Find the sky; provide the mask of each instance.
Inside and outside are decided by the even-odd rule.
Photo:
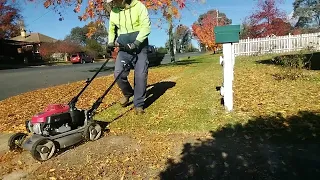
[[[89,22],[81,22],[78,17],[84,10],[86,4],[84,4],[80,13],[73,13],[74,6],[59,9],[63,16],[63,20],[59,22],[60,15],[54,10],[45,8],[41,2],[45,0],[37,0],[33,3],[27,2],[21,4],[22,10],[22,14],[24,18],[27,31],[36,32],[58,39],[64,39],[65,36],[69,34],[72,28],[79,26],[82,27]],[[217,9],[221,12],[225,13],[228,18],[232,20],[232,24],[241,24],[244,18],[254,11],[256,6],[257,0],[206,0],[205,4],[197,3],[189,4],[187,9],[182,10],[180,22],[176,21],[191,28],[191,25],[197,20],[199,15],[205,13],[209,10],[213,9]],[[150,17],[152,22],[152,26],[151,33],[149,37],[149,44],[155,45],[159,47],[164,45],[168,38],[166,32],[167,26],[165,23],[161,29],[155,26],[159,17],[160,16],[150,13]],[[292,12],[293,8],[292,4],[294,0],[283,0],[284,2],[277,7],[285,11],[288,15]],[[191,42],[196,46],[196,41]],[[108,26],[108,22],[106,22],[106,26]]]

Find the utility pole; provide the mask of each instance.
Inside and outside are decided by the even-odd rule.
[[[216,27],[220,25],[218,23],[219,21],[218,22],[219,16],[219,11],[217,8],[216,13]],[[214,55],[216,52],[216,47],[214,47]]]
[[[169,23],[168,21],[169,27],[169,32],[168,30],[169,36],[169,49],[171,60],[171,62],[175,62],[175,48],[176,48],[174,44],[173,29],[172,15],[169,19]]]
[[[172,7],[170,4],[169,8],[170,16],[168,20],[169,30],[168,28],[169,40],[169,51],[171,58],[171,62],[175,62],[175,52],[173,32],[173,14]]]
[[[219,10],[216,10],[216,14],[217,12],[216,17],[216,26],[218,26],[218,22],[219,14]]]

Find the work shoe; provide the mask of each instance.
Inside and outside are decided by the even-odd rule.
[[[144,109],[140,107],[136,107],[135,110],[135,114],[137,115],[144,114],[145,113]]]
[[[123,107],[126,107],[129,103],[129,98],[131,97],[127,97],[125,96],[121,98],[119,102],[121,103],[119,104]]]

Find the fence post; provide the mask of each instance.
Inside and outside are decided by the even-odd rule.
[[[246,45],[247,47],[247,55],[251,55],[250,52],[251,52],[250,41],[250,36],[249,38],[248,36]]]
[[[289,33],[288,38],[288,42],[289,52],[291,52],[292,46],[291,37],[291,33]]]

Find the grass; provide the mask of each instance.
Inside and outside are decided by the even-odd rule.
[[[294,114],[301,110],[309,110],[320,111],[320,97],[318,90],[320,89],[319,72],[315,71],[314,72],[304,71],[308,78],[294,81],[288,80],[278,81],[274,79],[273,74],[281,72],[283,68],[272,65],[259,64],[257,62],[263,59],[269,59],[271,56],[247,57],[241,57],[237,58],[235,68],[234,97],[234,112],[230,113],[225,112],[223,107],[220,103],[220,94],[214,87],[222,85],[222,68],[219,64],[218,55],[207,55],[190,60],[185,60],[186,64],[191,61],[190,66],[180,73],[173,74],[173,80],[168,79],[163,83],[175,83],[175,85],[167,90],[146,109],[146,114],[142,116],[137,116],[127,112],[132,106],[125,109],[115,106],[101,113],[97,118],[111,122],[110,128],[128,131],[155,133],[189,132],[207,132],[229,123],[245,123],[250,117],[259,116],[272,115],[278,113],[285,115]],[[164,89],[156,89],[154,93],[156,94]],[[120,113],[121,119],[116,118]]]
[[[296,113],[300,110],[316,111],[320,110],[319,97],[318,90],[320,86],[319,75],[319,71],[299,70],[301,74],[301,77],[295,80],[288,79],[278,80],[275,75],[288,73],[288,68],[283,68],[279,66],[262,64],[258,63],[262,60],[271,58],[268,56],[262,56],[254,58],[243,57],[238,59],[238,67],[235,71],[237,78],[235,82],[235,105],[239,110],[253,114],[257,116],[262,115],[274,114],[279,112],[285,115],[291,115]]]
[[[2,171],[7,173],[16,168],[21,169],[31,166],[35,166],[31,172],[35,179],[48,179],[52,177],[60,177],[66,179],[93,177],[97,179],[107,176],[112,179],[160,179],[172,179],[187,175],[195,179],[211,179],[215,177],[242,177],[246,179],[258,179],[262,177],[275,177],[279,179],[305,177],[309,175],[316,176],[319,159],[316,155],[319,151],[320,124],[319,120],[320,114],[320,71],[302,70],[303,76],[295,80],[286,79],[280,80],[275,79],[274,74],[285,72],[281,66],[263,64],[258,62],[272,58],[270,55],[250,57],[237,57],[235,67],[234,90],[234,111],[230,113],[226,112],[220,102],[220,94],[215,87],[222,85],[222,68],[219,63],[219,55],[205,55],[190,59],[185,59],[174,64],[150,68],[146,114],[137,117],[131,110],[132,105],[122,109],[116,102],[121,96],[118,88],[114,88],[106,98],[95,119],[110,122],[110,134],[97,141],[80,146],[54,159],[39,165],[21,157],[19,165],[15,159],[9,163],[3,160]],[[2,117],[8,117],[3,125],[2,130],[12,127],[14,123],[23,123],[20,117],[28,117],[41,109],[44,105],[40,108],[34,106],[34,101],[42,101],[42,97],[47,97],[46,102],[56,102],[57,98],[82,83],[78,83],[54,87],[10,98],[0,103]],[[88,107],[101,93],[112,80],[112,76],[98,78],[79,102],[79,107]],[[30,111],[18,112],[22,107]],[[129,79],[132,84],[133,77],[131,72]],[[5,109],[9,103],[11,108]],[[9,154],[3,157],[13,157]]]
[[[167,90],[161,89],[154,90],[156,95],[160,91],[166,91],[146,109],[146,114],[142,116],[136,116],[128,112],[132,106],[122,109],[117,105],[101,113],[97,118],[105,121],[112,122],[109,128],[135,132],[157,133],[198,132],[208,132],[226,124],[235,123],[245,123],[250,117],[272,115],[280,113],[285,116],[295,114],[302,110],[316,111],[320,111],[320,95],[318,92],[320,88],[320,83],[319,79],[320,75],[319,71],[302,71],[307,78],[295,80],[289,80],[277,81],[273,75],[283,71],[281,67],[256,63],[262,60],[271,58],[270,55],[251,57],[238,57],[236,61],[235,70],[234,93],[234,110],[231,114],[226,112],[220,102],[220,93],[214,89],[222,84],[222,68],[219,63],[218,55],[208,55],[185,61],[190,66],[180,73],[171,75],[174,80],[167,79],[164,83],[175,83],[175,85]],[[117,118],[120,113],[121,119]],[[183,64],[184,60],[179,63]]]
[[[146,110],[146,114],[138,117],[132,114],[125,115],[120,119],[112,123],[111,128],[128,129],[128,125],[134,131],[146,130],[150,132],[175,132],[206,131],[213,128],[215,126],[213,122],[207,119],[216,111],[222,110],[218,103],[219,99],[219,93],[215,91],[215,86],[221,83],[221,78],[212,78],[219,76],[221,70],[219,66],[211,65],[218,63],[217,56],[204,56],[199,58],[191,60],[185,60],[177,63],[180,65],[183,64],[188,64],[190,68],[186,68],[183,72],[175,74],[170,78],[152,85],[147,90],[152,93],[147,97],[146,102],[153,103]],[[130,107],[124,110],[118,107],[114,107],[114,110],[110,109],[101,113],[98,119],[112,119],[112,115],[118,115],[121,111],[126,112]]]
[[[109,128],[135,132],[143,131],[151,133],[192,132],[207,132],[231,122],[240,122],[244,123],[251,117],[277,114],[290,115],[296,114],[299,110],[320,111],[320,75],[318,70],[302,70],[303,76],[296,80],[285,79],[280,81],[275,79],[274,75],[284,72],[284,68],[274,65],[259,63],[274,57],[269,55],[236,58],[234,86],[234,112],[226,113],[220,102],[220,93],[216,90],[216,86],[222,86],[222,68],[219,63],[219,55],[206,55],[188,59],[183,59],[175,63],[151,68],[148,79],[148,92],[146,114],[142,116],[136,116],[131,112],[132,105],[126,108],[121,108],[116,102],[122,96],[118,87],[113,88],[102,104],[96,119],[103,121],[112,122]],[[24,121],[31,118],[35,114],[43,110],[46,104],[57,103],[66,103],[74,95],[70,90],[79,90],[83,85],[83,81],[38,90],[9,98],[0,102],[0,107],[4,110],[0,113],[2,117],[2,124],[1,131],[21,131],[24,127]],[[79,108],[88,108],[102,94],[104,90],[112,81],[112,76],[97,78],[82,96],[77,104]],[[129,81],[133,84],[133,73],[129,73]]]

